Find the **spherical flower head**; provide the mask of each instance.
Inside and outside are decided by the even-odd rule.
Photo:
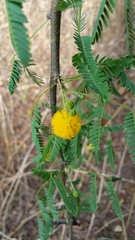
[[[60,110],[62,111],[57,111],[54,115],[52,119],[51,126],[52,124],[54,134],[64,139],[69,139],[69,140],[73,138],[80,130],[82,123],[81,119],[78,114],[75,114],[75,116],[71,116],[68,112],[67,110]]]

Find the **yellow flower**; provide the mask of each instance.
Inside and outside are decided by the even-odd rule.
[[[49,162],[50,160],[49,159],[51,152],[48,152],[46,157],[45,161]]]
[[[89,150],[93,150],[94,148],[95,147],[91,144],[90,144],[86,146],[86,149]]]
[[[62,111],[57,111],[54,115],[52,119],[51,126],[52,124],[54,134],[64,139],[72,139],[80,130],[82,123],[82,122],[78,114],[74,115],[76,116],[72,116],[66,111],[68,110],[60,110]]]

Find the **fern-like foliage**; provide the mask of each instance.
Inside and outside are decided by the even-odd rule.
[[[34,110],[33,120],[31,125],[32,127],[32,139],[36,147],[38,153],[40,156],[43,151],[44,145],[42,137],[40,132],[41,118],[41,114],[40,110],[38,106],[36,106]]]
[[[54,183],[55,182],[51,181],[50,182],[49,188],[45,188],[46,204],[46,205],[48,208],[52,217],[52,219],[54,219],[57,223],[59,220],[58,212],[57,210],[55,205],[56,205],[53,195],[54,191]]]
[[[135,83],[132,82],[123,71],[119,76],[119,79],[118,84],[122,85],[120,86],[122,87],[126,87],[127,90],[133,92],[131,93],[135,95]]]
[[[69,188],[66,188],[61,180],[55,178],[53,179],[56,186],[62,199],[64,203],[66,208],[68,211],[72,216],[76,216],[78,214],[77,209],[77,203],[76,199],[73,195],[73,194],[70,190]]]
[[[21,62],[25,67],[28,66],[30,59],[31,56],[30,51],[29,41],[28,39],[27,30],[25,26],[24,25],[27,21],[27,19],[22,12],[22,3],[26,1],[24,0],[14,0],[16,1],[9,0],[5,0],[6,7],[8,19],[10,34],[11,41],[14,48]]]
[[[79,53],[74,55],[72,58],[72,62],[73,64],[81,75],[87,87],[88,88],[94,91],[98,94],[102,96],[104,99],[109,100],[110,95],[109,93],[109,89],[106,81],[106,77],[96,63],[96,61],[94,58],[91,48],[91,38],[88,36],[82,36],[80,35],[83,30],[84,30],[85,24],[85,18],[83,13],[82,15],[81,7],[77,9],[79,10],[74,11],[74,22],[73,24],[75,29],[75,33],[74,36],[75,42],[78,48]]]
[[[89,186],[90,195],[89,199],[92,212],[95,214],[96,214],[97,210],[97,197],[96,182],[96,174],[92,173],[88,173],[90,177]]]
[[[98,61],[98,56],[100,55],[97,55],[96,60],[99,66],[106,75],[111,79],[115,77],[119,77],[119,76],[124,70],[125,69],[129,69],[134,66],[135,62],[135,60],[133,56],[126,56],[116,59],[118,58],[106,58],[106,56],[105,56]]]
[[[56,205],[55,201],[53,197],[54,189],[54,184],[53,179],[50,183],[49,188],[45,188],[45,195],[42,196],[38,201],[39,206],[41,210],[41,213],[39,219],[39,231],[41,239],[47,240],[49,236],[52,232],[53,226],[53,220],[57,222],[59,221],[58,211],[57,210],[55,206]]]
[[[17,83],[19,83],[21,74],[22,74],[22,66],[20,65],[20,61],[18,60],[14,60],[14,61],[11,74],[10,77],[10,78],[8,86],[9,91],[11,95],[13,94],[17,87]]]
[[[101,129],[101,133],[105,135],[107,134],[107,132],[115,133],[116,132],[124,130],[123,129],[123,125],[113,125],[111,126],[103,127],[102,125]]]
[[[93,156],[95,160],[95,161],[97,164],[102,163],[103,163],[105,154],[105,152],[99,151],[96,153],[93,152]]]
[[[76,33],[74,37],[80,53],[73,56],[72,59],[73,64],[78,70],[78,71],[82,76],[88,88],[96,92],[96,93],[101,95],[104,99],[108,100],[110,96],[109,91],[108,84],[107,86],[106,78],[103,72],[98,67],[94,59],[92,51],[90,47],[90,42],[91,44],[90,37],[88,36],[82,36],[82,37]]]
[[[100,108],[96,107],[88,101],[84,101],[84,105],[89,109],[89,111],[93,112],[98,111],[98,109]],[[111,119],[113,118],[108,114],[105,112],[103,113],[103,117],[110,120]]]
[[[113,185],[112,180],[108,180],[110,181],[107,181],[107,187],[106,185],[107,191],[108,196],[112,203],[112,207],[114,211],[120,220],[122,221],[122,214],[121,209],[119,203],[119,201],[115,192],[114,189]]]
[[[129,152],[133,162],[135,165],[135,117],[133,112],[131,112],[131,113],[127,115],[123,124],[124,132],[125,137],[127,146],[129,148],[131,148]]]
[[[135,11],[133,7],[133,1],[131,0],[126,0],[125,8],[126,24],[126,31],[127,45],[128,51],[130,55],[134,55],[135,51],[135,25],[134,27],[133,22]]]
[[[114,162],[115,154],[113,149],[112,142],[111,140],[107,140],[106,145],[106,153],[108,158],[108,162],[113,171],[117,171],[116,170]]]
[[[111,81],[114,77],[119,79],[118,84],[119,84],[123,87],[126,87],[127,90],[133,92],[131,93],[135,94],[135,85],[126,75],[124,71],[125,69],[129,69],[135,66],[135,60],[133,56],[126,56],[118,59],[114,58],[108,58],[104,57],[98,61],[98,64],[99,66],[102,70],[108,77],[110,80],[110,82],[107,83],[109,83],[113,93],[118,96],[120,96],[120,95],[114,87]],[[96,58],[96,62],[98,59],[98,55]]]
[[[73,167],[78,168],[82,162],[81,147],[82,149],[82,134],[80,133],[74,137],[70,142],[70,146],[69,151],[70,149],[70,155],[72,156],[73,162],[75,166]],[[78,162],[76,165],[75,159],[78,158]]]
[[[33,162],[38,162],[36,163],[40,166],[41,165],[46,161],[50,162],[49,161],[49,157],[51,152],[52,142],[52,137],[50,137],[47,143],[47,145],[46,143],[42,152],[42,154],[40,154],[40,156],[36,159],[38,160]]]
[[[57,171],[46,171],[45,169],[41,168],[34,168],[32,171],[33,174],[46,182],[47,182],[52,178],[50,177],[54,177],[57,176],[60,172],[56,170]]]
[[[84,193],[80,192],[80,196],[81,200],[80,204],[81,206],[81,212],[86,212],[87,213],[92,212],[90,201],[90,196],[88,196]]]
[[[102,36],[103,26],[103,23],[107,28],[108,26],[108,21],[110,18],[110,13],[113,13],[113,9],[115,8],[115,0],[102,0],[99,10],[95,24],[91,39],[93,44],[96,40],[97,43]]]
[[[41,123],[40,128],[44,136],[46,136],[48,139],[50,135],[50,129],[47,125],[46,127],[43,123]]]
[[[44,228],[45,230],[44,222],[42,218],[43,217],[38,216],[38,224],[39,234],[40,240],[44,240],[45,239],[44,236],[45,238],[45,233]]]
[[[42,86],[40,85],[45,83],[44,82],[40,76],[38,74],[27,68],[26,69],[26,70],[29,76],[33,81],[35,83],[39,86]]]
[[[86,25],[86,17],[84,13],[82,13],[82,7],[81,6],[74,9],[73,20],[73,25],[76,33],[77,32],[79,34],[85,29]]]
[[[93,151],[96,153],[98,152],[99,148],[100,139],[101,131],[101,121],[103,116],[104,110],[104,105],[103,107],[94,112],[91,118],[93,121],[89,129],[88,135],[87,136],[90,142],[93,146],[94,147]]]
[[[44,240],[47,240],[49,236],[52,232],[53,228],[52,221],[52,217],[51,219],[50,213],[46,206],[45,202],[41,200],[38,200],[38,203],[40,208],[42,212],[41,216],[42,216],[43,221],[40,220],[39,223],[39,229],[41,233],[41,236],[45,237],[44,238]],[[43,222],[44,224],[44,232],[43,229]]]
[[[59,4],[58,9],[60,11],[65,11],[70,8],[74,8],[78,7],[82,5],[82,0],[61,0]]]
[[[62,109],[58,106],[56,106],[52,104],[46,103],[42,103],[42,106],[47,108],[51,110],[54,110],[57,111]]]
[[[55,136],[52,142],[52,147],[49,158],[49,161],[54,161],[60,150],[63,143],[64,142],[62,138]]]

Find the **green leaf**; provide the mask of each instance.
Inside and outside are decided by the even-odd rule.
[[[135,117],[133,112],[129,113],[131,114],[126,115],[126,116],[125,120],[123,124],[124,132],[125,137],[127,146],[129,148],[131,148],[129,152],[130,155],[134,164],[135,164]]]
[[[126,3],[125,5],[125,9],[126,25],[126,35],[127,45],[128,51],[130,55],[134,55],[135,53],[135,28],[134,23],[133,25],[135,12],[133,5],[133,1],[131,0],[126,0],[125,3]]]
[[[109,12],[113,13],[113,8],[115,8],[115,2],[113,1],[110,2],[109,0],[102,0],[101,3],[95,24],[92,34],[91,39],[92,37],[92,41],[94,44],[95,40],[97,43],[102,36],[103,27],[103,23],[107,28],[108,26],[108,21],[110,18],[110,14]]]
[[[99,152],[95,153],[93,151],[93,154],[95,161],[97,164],[102,163],[103,163],[105,154],[105,152],[97,151]]]
[[[50,129],[47,125],[46,127],[43,123],[41,123],[40,128],[42,132],[44,135],[44,137],[45,135],[48,139],[50,135]]]
[[[70,155],[71,155],[73,160],[72,163],[72,167],[74,164],[74,168],[79,168],[79,167],[82,162],[82,156],[81,152],[82,146],[82,134],[80,131],[80,133],[76,135],[73,139],[71,139],[70,143],[70,147],[68,151],[68,153],[70,149]],[[78,159],[78,162],[77,162],[74,160]]]
[[[57,223],[59,220],[58,212],[55,206],[56,202],[55,204],[55,201],[53,197],[54,189],[54,183],[55,182],[51,181],[49,187],[50,188],[45,188],[45,192],[46,200],[47,203],[46,204],[49,209],[50,213],[51,213],[52,219],[54,219]]]
[[[50,195],[49,191],[50,190],[46,188],[45,191],[46,196],[47,200],[47,206],[49,209],[53,219],[57,222],[59,222],[59,218],[57,208],[56,210],[55,204],[56,204],[54,199],[52,195]]]
[[[112,207],[114,211],[120,220],[122,221],[122,214],[120,206],[119,201],[113,187],[112,180],[108,180],[110,181],[107,181],[107,185],[106,187],[108,196],[112,203]]]
[[[40,240],[44,240],[45,238],[45,231],[44,230],[45,228],[43,219],[39,216],[38,217],[38,224],[39,234]]]
[[[16,1],[9,0],[5,0],[6,7],[8,19],[10,34],[11,41],[14,48],[21,62],[25,67],[29,64],[31,56],[30,51],[30,46],[28,38],[26,26],[25,28],[24,23],[28,22],[27,21],[27,18],[23,15],[22,10],[22,3],[26,1],[24,0],[14,0]]]
[[[127,90],[133,92],[131,93],[135,95],[135,83],[134,83],[128,78],[124,72],[122,72],[119,77],[118,85],[119,83],[121,86],[122,87],[126,87]]]
[[[107,79],[105,75],[102,70],[98,67],[94,58],[93,55],[90,45],[91,43],[91,38],[88,36],[82,36],[82,37],[76,32],[74,36],[75,40],[75,44],[76,43],[78,47],[79,53],[73,56],[72,59],[73,64],[78,70],[78,71],[82,76],[86,84],[88,89],[90,89],[100,95],[106,100],[108,101],[110,97],[109,88],[107,83]]]
[[[42,106],[52,110],[58,111],[62,109],[58,106],[53,105],[49,103],[42,103]]]
[[[96,107],[88,101],[84,101],[84,105],[90,110],[94,112],[97,111],[98,111],[99,108]],[[103,117],[110,120],[111,119],[113,118],[111,116],[105,112],[103,113]]]
[[[123,130],[123,125],[111,125],[113,126],[108,126],[106,127],[102,126],[101,129],[101,133],[105,135],[108,131],[109,132],[113,133],[118,132]]]
[[[45,145],[41,155],[40,154],[40,158],[38,160],[38,164],[41,164],[45,162],[45,161],[49,162],[50,161],[49,157],[50,159],[50,156],[52,148],[52,142],[53,140],[51,136],[48,140],[47,144]]]
[[[41,118],[41,114],[40,109],[37,105],[34,110],[33,119],[32,124],[31,122],[32,134],[32,140],[34,143],[36,147],[38,154],[41,155],[43,151],[44,147],[44,145],[42,137],[40,132]]]
[[[99,66],[106,75],[111,79],[115,77],[120,77],[120,76],[124,70],[125,69],[129,69],[133,67],[134,65],[135,60],[133,56],[130,56],[129,55],[119,58],[106,58],[106,56],[102,57],[98,62],[97,59],[98,61],[97,57],[98,57],[97,55],[96,60]]]
[[[80,192],[81,202],[80,200],[81,208],[81,212],[88,212],[86,213],[90,212],[91,214],[92,211],[90,201],[90,196],[88,196],[84,193]]]
[[[97,211],[97,196],[96,181],[96,174],[94,173],[88,173],[88,174],[90,177],[89,185],[90,197],[89,201],[90,201],[91,210],[95,215]]]
[[[60,150],[64,140],[62,138],[55,136],[55,137],[52,142],[52,147],[49,158],[49,161],[54,161],[58,154]]]
[[[75,8],[74,10],[73,21],[73,25],[76,33],[77,32],[79,34],[85,29],[86,25],[86,17],[84,13],[82,13],[82,6],[78,7],[80,8]]]
[[[49,211],[46,206],[45,204],[42,200],[38,200],[38,203],[42,213],[41,214],[45,222],[44,235],[44,240],[47,240],[49,236],[52,232],[53,228],[52,221],[52,219],[50,215]],[[44,229],[41,229],[41,234],[43,230]],[[43,228],[43,223],[42,226]]]
[[[32,168],[32,173],[38,177],[42,179],[46,182],[47,182],[52,178],[50,177],[54,177],[58,175],[59,173],[59,171],[55,170],[57,171],[47,171],[44,169],[38,168],[34,168],[33,170]]]
[[[22,66],[20,65],[20,61],[18,60],[14,60],[14,61],[11,74],[10,77],[9,83],[8,86],[9,91],[11,95],[13,94],[17,87],[17,83],[19,83],[22,72]]]
[[[114,176],[111,176],[112,183],[113,182],[118,181],[122,179],[122,178]]]
[[[55,184],[64,203],[66,208],[67,208],[68,212],[73,216],[77,216],[77,204],[76,197],[73,196],[73,194],[70,190],[70,189],[65,187],[62,181],[58,180],[60,179],[53,178]]]
[[[74,8],[79,7],[82,5],[82,0],[61,0],[59,4],[58,9],[60,11],[65,11],[70,8]]]
[[[101,109],[97,109],[93,114],[91,118],[93,121],[93,122],[90,127],[90,130],[88,134],[88,138],[90,142],[90,145],[91,143],[94,147],[93,151],[96,153],[98,152],[99,148],[100,139],[101,133],[101,121],[103,116],[104,110],[104,105]]]
[[[121,98],[122,96],[117,90],[113,84],[112,82],[111,84],[111,90],[112,94],[113,94],[118,97]]]
[[[26,69],[26,70],[28,74],[33,81],[35,83],[39,86],[43,85],[41,84],[45,84],[45,83],[39,75],[31,70],[27,68]]]

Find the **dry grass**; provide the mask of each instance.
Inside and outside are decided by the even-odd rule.
[[[21,83],[18,84],[18,88],[14,95],[10,96],[7,89],[11,68],[11,62],[14,52],[10,43],[8,27],[4,1],[2,0],[0,11],[0,63],[1,61],[0,70],[0,158],[0,231],[1,239],[14,239],[19,240],[21,239],[38,240],[37,221],[36,217],[39,212],[35,199],[36,191],[40,185],[36,178],[31,175],[31,170],[33,166],[31,160],[35,153],[34,146],[31,141],[30,118],[31,110],[35,99],[43,89],[37,87],[27,76],[23,75]],[[103,57],[105,55],[114,57],[118,57],[126,53],[125,44],[123,19],[124,19],[122,3],[125,1],[117,1],[120,6],[113,16],[110,22],[110,29],[105,29],[102,41],[93,48],[95,55],[98,51]],[[49,82],[50,60],[50,28],[49,21],[31,41],[31,47],[33,58],[37,65],[32,69],[42,76],[45,82],[47,87]],[[69,11],[62,15],[61,44],[61,76],[68,77],[73,75],[75,71],[72,65],[71,59],[76,50],[72,37],[73,31],[71,24],[71,12]],[[113,227],[119,224],[118,219],[113,219],[109,222],[105,224],[107,214],[110,220],[112,213],[110,209],[110,205],[108,205],[103,215],[102,213],[103,220],[99,217],[95,220],[94,214],[90,217],[82,216],[82,227],[74,229],[75,239],[94,239],[113,222],[112,237],[117,235]],[[51,0],[36,0],[34,1],[30,0],[24,5],[24,9],[29,21],[27,27],[31,36],[43,23],[46,19],[47,12],[49,12]],[[124,196],[124,202],[126,196],[122,192],[130,188],[130,198],[126,205],[123,217],[127,215],[130,208],[130,218],[133,211],[134,205],[134,195],[132,200],[132,194],[134,190],[134,182],[131,175],[130,181],[125,180],[125,185],[116,185],[116,190],[118,190],[120,196]],[[87,16],[87,21],[88,25],[85,31],[86,34],[90,34],[94,23],[100,1],[91,1],[87,0],[84,5]],[[118,147],[119,161],[118,166],[118,174],[120,177],[127,155],[127,149],[122,150],[120,145]],[[105,173],[107,169],[107,164],[105,159],[102,169],[93,165],[89,159],[87,167],[94,169],[94,171]],[[66,229],[64,226],[60,237],[61,225],[55,231],[54,236],[50,239],[59,239],[64,240]],[[104,180],[101,178],[98,196],[98,202],[103,194],[103,208],[106,204],[104,197]],[[49,122],[48,114],[48,110],[43,111],[43,119]],[[125,225],[123,220],[124,239],[128,239]],[[74,179],[78,177],[80,172],[75,172]],[[82,185],[85,184],[85,177],[82,176]],[[44,96],[44,101],[47,101],[48,96]],[[128,219],[129,226],[131,219]],[[119,111],[115,113],[120,114]],[[84,224],[84,218],[86,221]],[[107,233],[107,231],[102,233]]]

